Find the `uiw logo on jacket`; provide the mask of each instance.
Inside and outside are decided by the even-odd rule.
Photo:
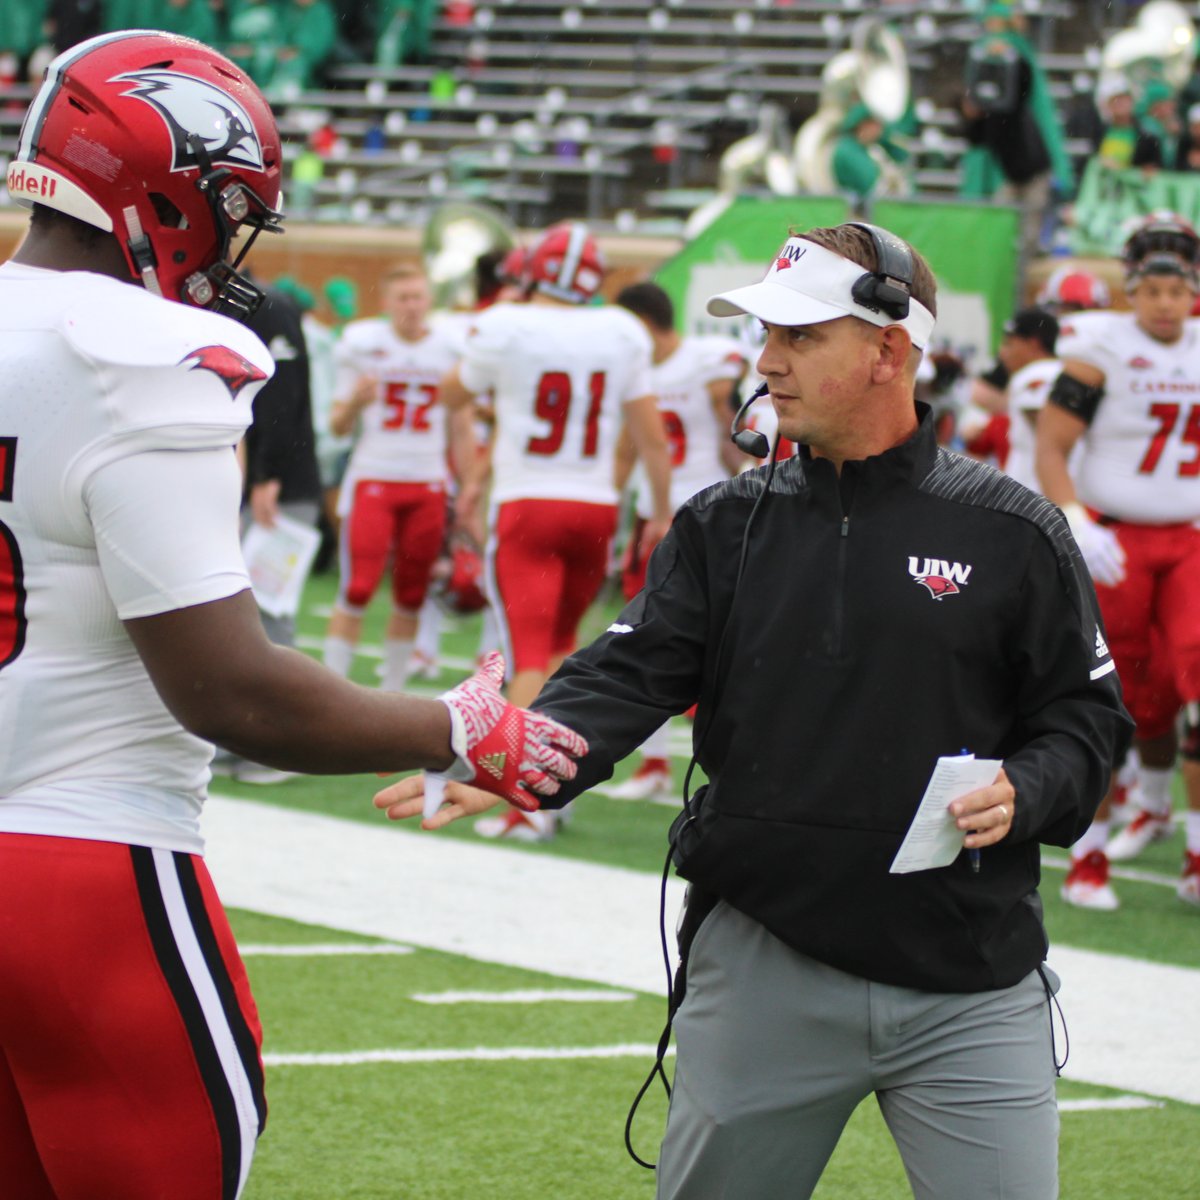
[[[940,601],[949,595],[959,594],[968,582],[972,566],[928,557],[908,556],[908,570],[914,580],[926,587],[933,598]]]

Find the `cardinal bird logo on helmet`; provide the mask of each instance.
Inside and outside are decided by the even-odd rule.
[[[151,106],[163,120],[171,136],[174,154],[171,171],[180,171],[196,168],[199,164],[188,139],[193,134],[200,135],[211,162],[264,170],[263,150],[249,114],[231,95],[215,85],[191,75],[169,70],[140,70],[116,76],[110,82],[135,84],[124,94],[141,100]]]
[[[235,400],[242,389],[249,384],[267,379],[267,374],[251,362],[227,347],[218,345],[212,345],[197,349],[180,361],[180,365],[187,365],[190,370],[207,370],[217,375],[230,391],[231,399]]]

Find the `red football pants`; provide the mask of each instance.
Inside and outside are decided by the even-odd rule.
[[[547,671],[553,658],[574,650],[579,622],[598,593],[606,574],[610,544],[617,524],[617,506],[577,501],[530,499],[500,504],[489,550],[489,589],[513,672],[528,670]]]
[[[392,591],[396,607],[415,613],[424,602],[432,568],[442,549],[446,525],[446,503],[444,486],[430,483],[400,483],[363,480],[357,484],[351,509],[342,532],[340,607],[356,615],[367,607],[383,576],[390,553],[392,560]]]
[[[1188,525],[1150,526],[1111,522],[1126,554],[1126,578],[1115,587],[1095,586],[1109,644],[1122,684],[1126,706],[1135,720],[1139,738],[1154,738],[1170,731],[1182,703],[1200,699],[1200,531]]]
[[[231,931],[202,860],[196,856],[106,842],[0,833],[0,1195],[27,1200],[234,1200],[242,1189],[265,1117],[259,1020]]]

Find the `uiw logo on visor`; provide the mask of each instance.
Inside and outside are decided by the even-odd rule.
[[[188,141],[189,134],[199,134],[212,162],[263,170],[264,165],[262,148],[250,117],[241,104],[219,87],[190,75],[168,70],[144,70],[119,75],[108,82],[136,84],[123,95],[135,97],[150,105],[164,121],[172,137],[174,155],[171,170],[178,171],[198,167],[197,159]]]

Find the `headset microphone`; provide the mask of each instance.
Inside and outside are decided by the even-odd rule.
[[[731,424],[730,435],[732,442],[744,453],[760,459],[766,459],[770,454],[770,442],[766,435],[761,432],[739,428],[748,410],[755,401],[768,394],[770,386],[764,381],[739,408]]]

